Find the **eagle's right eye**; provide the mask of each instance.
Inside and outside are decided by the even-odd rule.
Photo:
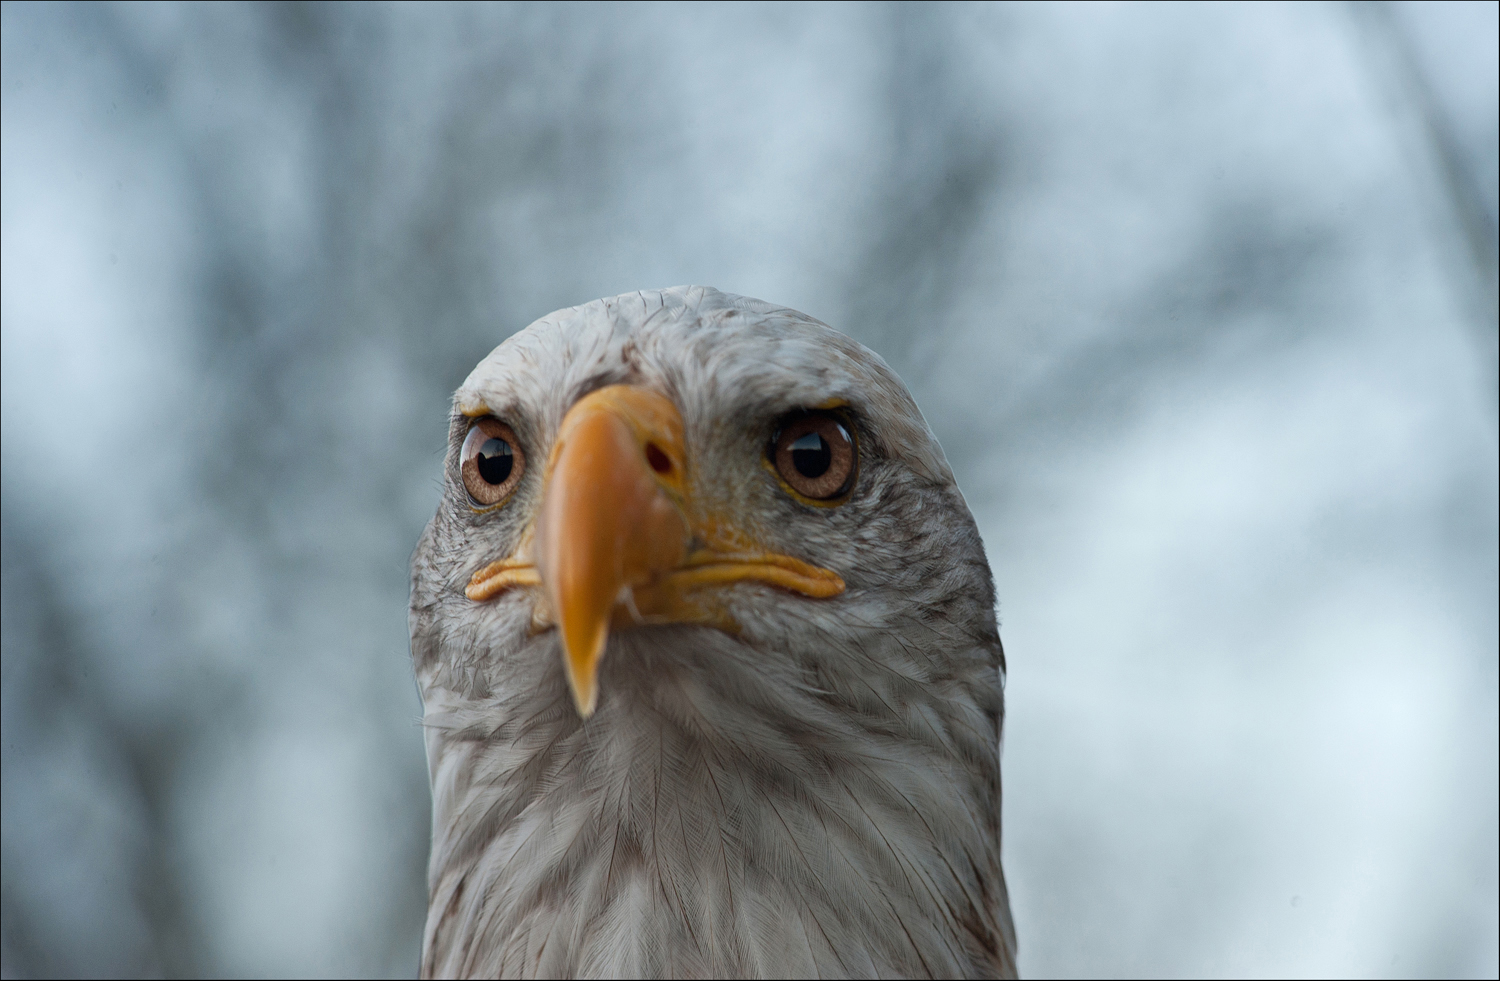
[[[513,431],[497,419],[486,417],[475,422],[465,439],[461,453],[461,472],[466,489],[473,503],[483,508],[500,504],[512,493],[525,470],[525,456]]]

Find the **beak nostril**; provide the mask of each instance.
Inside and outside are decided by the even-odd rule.
[[[664,452],[654,443],[647,442],[645,451],[648,463],[656,473],[665,475],[671,472],[673,468],[670,460]]]

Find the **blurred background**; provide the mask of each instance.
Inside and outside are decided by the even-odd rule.
[[[637,288],[701,283],[799,308],[863,340],[903,374],[944,446],[979,522],[997,578],[1009,665],[1004,846],[1025,975],[1494,976],[1497,972],[1497,4],[625,6],[14,4],[3,5],[3,290],[3,917],[3,975],[414,975],[424,913],[429,798],[406,635],[407,558],[438,497],[449,393],[502,338],[553,309]]]

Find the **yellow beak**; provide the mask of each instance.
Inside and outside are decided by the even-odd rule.
[[[642,387],[617,385],[595,391],[577,402],[564,417],[548,463],[541,507],[534,525],[533,564],[522,557],[494,562],[474,575],[465,594],[481,602],[513,587],[540,585],[561,636],[565,670],[578,711],[586,719],[597,707],[597,674],[612,622],[697,622],[732,630],[736,627],[720,607],[703,592],[749,578],[818,599],[842,593],[844,581],[835,573],[787,556],[743,548],[747,537],[722,516],[699,514],[690,495],[682,416],[666,397]]]

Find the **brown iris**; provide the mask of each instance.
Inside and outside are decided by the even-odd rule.
[[[486,417],[476,421],[465,439],[461,453],[461,471],[465,486],[472,500],[480,506],[491,506],[501,503],[514,490],[525,470],[525,456],[513,431],[497,419]]]
[[[797,494],[812,501],[835,503],[852,491],[856,474],[857,453],[853,437],[844,420],[832,413],[816,411],[796,414],[784,420],[774,438],[768,454],[780,478]]]

